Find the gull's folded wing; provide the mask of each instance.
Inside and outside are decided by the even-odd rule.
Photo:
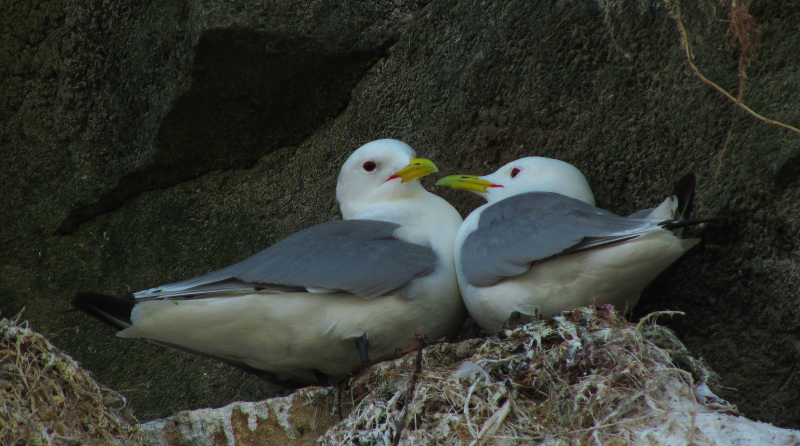
[[[460,260],[463,274],[469,283],[475,286],[490,286],[504,278],[521,274],[528,270],[531,263],[554,256],[572,253],[632,239],[663,227],[661,222],[653,220],[625,218],[564,195],[546,192],[531,192],[513,196],[498,202],[484,209],[479,220],[478,228],[466,237],[462,247]]]
[[[411,243],[395,238],[393,234],[399,225],[382,221],[366,220],[338,220],[320,224],[296,233],[243,261],[222,269],[191,279],[135,293],[137,300],[169,297],[196,296],[213,293],[217,295],[227,293],[255,292],[264,290],[289,291],[296,289],[342,291],[365,297],[377,297],[405,287],[412,279],[432,273],[438,259],[430,247]]]

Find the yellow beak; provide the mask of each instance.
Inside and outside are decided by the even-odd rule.
[[[421,158],[415,158],[410,160],[410,164],[397,172],[388,179],[387,181],[397,178],[402,178],[403,183],[408,181],[426,176],[439,171],[438,169],[432,161]]]
[[[486,193],[489,187],[503,187],[473,175],[451,175],[443,178],[436,182],[436,185],[440,185],[458,189],[481,193]]]

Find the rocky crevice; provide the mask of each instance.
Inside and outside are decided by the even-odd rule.
[[[141,167],[119,178],[115,186],[90,203],[77,203],[55,231],[57,235],[70,235],[82,223],[119,207],[127,200],[147,191],[164,189],[214,170],[244,169],[251,167],[263,156],[282,147],[298,145],[323,124],[336,118],[347,106],[353,88],[391,44],[391,39],[372,49],[336,52],[321,48],[326,43],[308,39],[287,39],[277,35],[237,28],[219,28],[205,31],[199,38],[191,68],[192,78],[191,87],[173,101],[170,111],[161,119],[150,156]]]

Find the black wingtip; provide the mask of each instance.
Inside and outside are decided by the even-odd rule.
[[[692,226],[704,223],[724,220],[733,217],[729,216],[723,216],[721,217],[717,217],[702,219],[691,220],[671,221],[666,221],[659,224],[665,229],[672,230]]]
[[[76,294],[70,302],[72,307],[85,313],[119,330],[124,329],[132,325],[131,316],[131,312],[136,303],[133,299],[88,292],[81,292]]]
[[[672,194],[678,198],[678,204],[676,212],[676,220],[688,220],[693,209],[693,203],[695,195],[695,190],[697,182],[697,176],[691,171],[676,182]]]

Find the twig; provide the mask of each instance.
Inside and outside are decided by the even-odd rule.
[[[53,333],[49,334],[46,335],[47,339],[51,340],[66,331],[68,331],[73,330],[77,332],[78,332],[80,327],[76,326],[74,327],[65,327]]]
[[[14,326],[15,325],[19,325],[23,315],[26,311],[27,307],[23,307],[14,317],[12,320]]]
[[[343,390],[342,388],[344,384],[341,382],[336,385],[337,391],[337,406],[339,422],[343,420],[342,401],[342,394]]]
[[[503,406],[485,422],[483,427],[474,440],[470,444],[470,446],[479,445],[477,446],[482,446],[488,438],[494,434],[503,422],[511,409],[512,399],[510,394]]]
[[[697,398],[694,392],[692,392],[692,404],[693,408],[691,412],[691,427],[689,430],[689,437],[686,445],[695,445],[695,431],[700,430],[696,427],[697,425],[698,403]]]
[[[685,313],[678,311],[658,311],[649,314],[644,317],[640,321],[637,325],[636,330],[641,332],[642,327],[649,321],[663,315],[668,315],[670,316],[679,315],[683,316]]]
[[[635,422],[658,416],[664,416],[665,414],[676,413],[685,413],[685,411],[675,410],[663,410],[658,413],[651,413],[641,416],[622,420],[601,425],[596,425],[591,427],[553,433],[551,434],[544,434],[526,437],[522,436],[509,437],[505,436],[498,436],[494,439],[504,439],[520,441],[539,441],[548,438],[553,438],[565,436],[572,436],[580,433],[591,432],[608,427],[616,426],[627,423]]]
[[[719,175],[728,144],[731,138],[734,126],[736,112],[741,104],[746,80],[746,70],[751,62],[756,58],[755,50],[752,41],[752,35],[759,33],[753,20],[748,11],[750,0],[742,0],[739,2],[733,0],[731,6],[730,19],[730,29],[733,34],[732,40],[738,43],[742,47],[738,61],[739,81],[736,98],[736,102],[733,108],[731,115],[730,124],[721,150],[717,156],[717,167],[715,173],[715,179]]]
[[[413,398],[417,382],[422,371],[423,350],[426,345],[425,340],[425,336],[420,329],[414,336],[414,346],[417,352],[415,364],[415,369],[409,384],[404,400],[404,405],[403,414],[396,424],[395,435],[393,441],[393,445],[398,446],[406,425],[410,406],[413,401]]]
[[[473,393],[475,388],[479,383],[480,381],[476,380],[470,387],[464,401],[464,406],[463,410],[468,429],[473,437],[477,436],[470,417],[469,412],[469,404]]]

